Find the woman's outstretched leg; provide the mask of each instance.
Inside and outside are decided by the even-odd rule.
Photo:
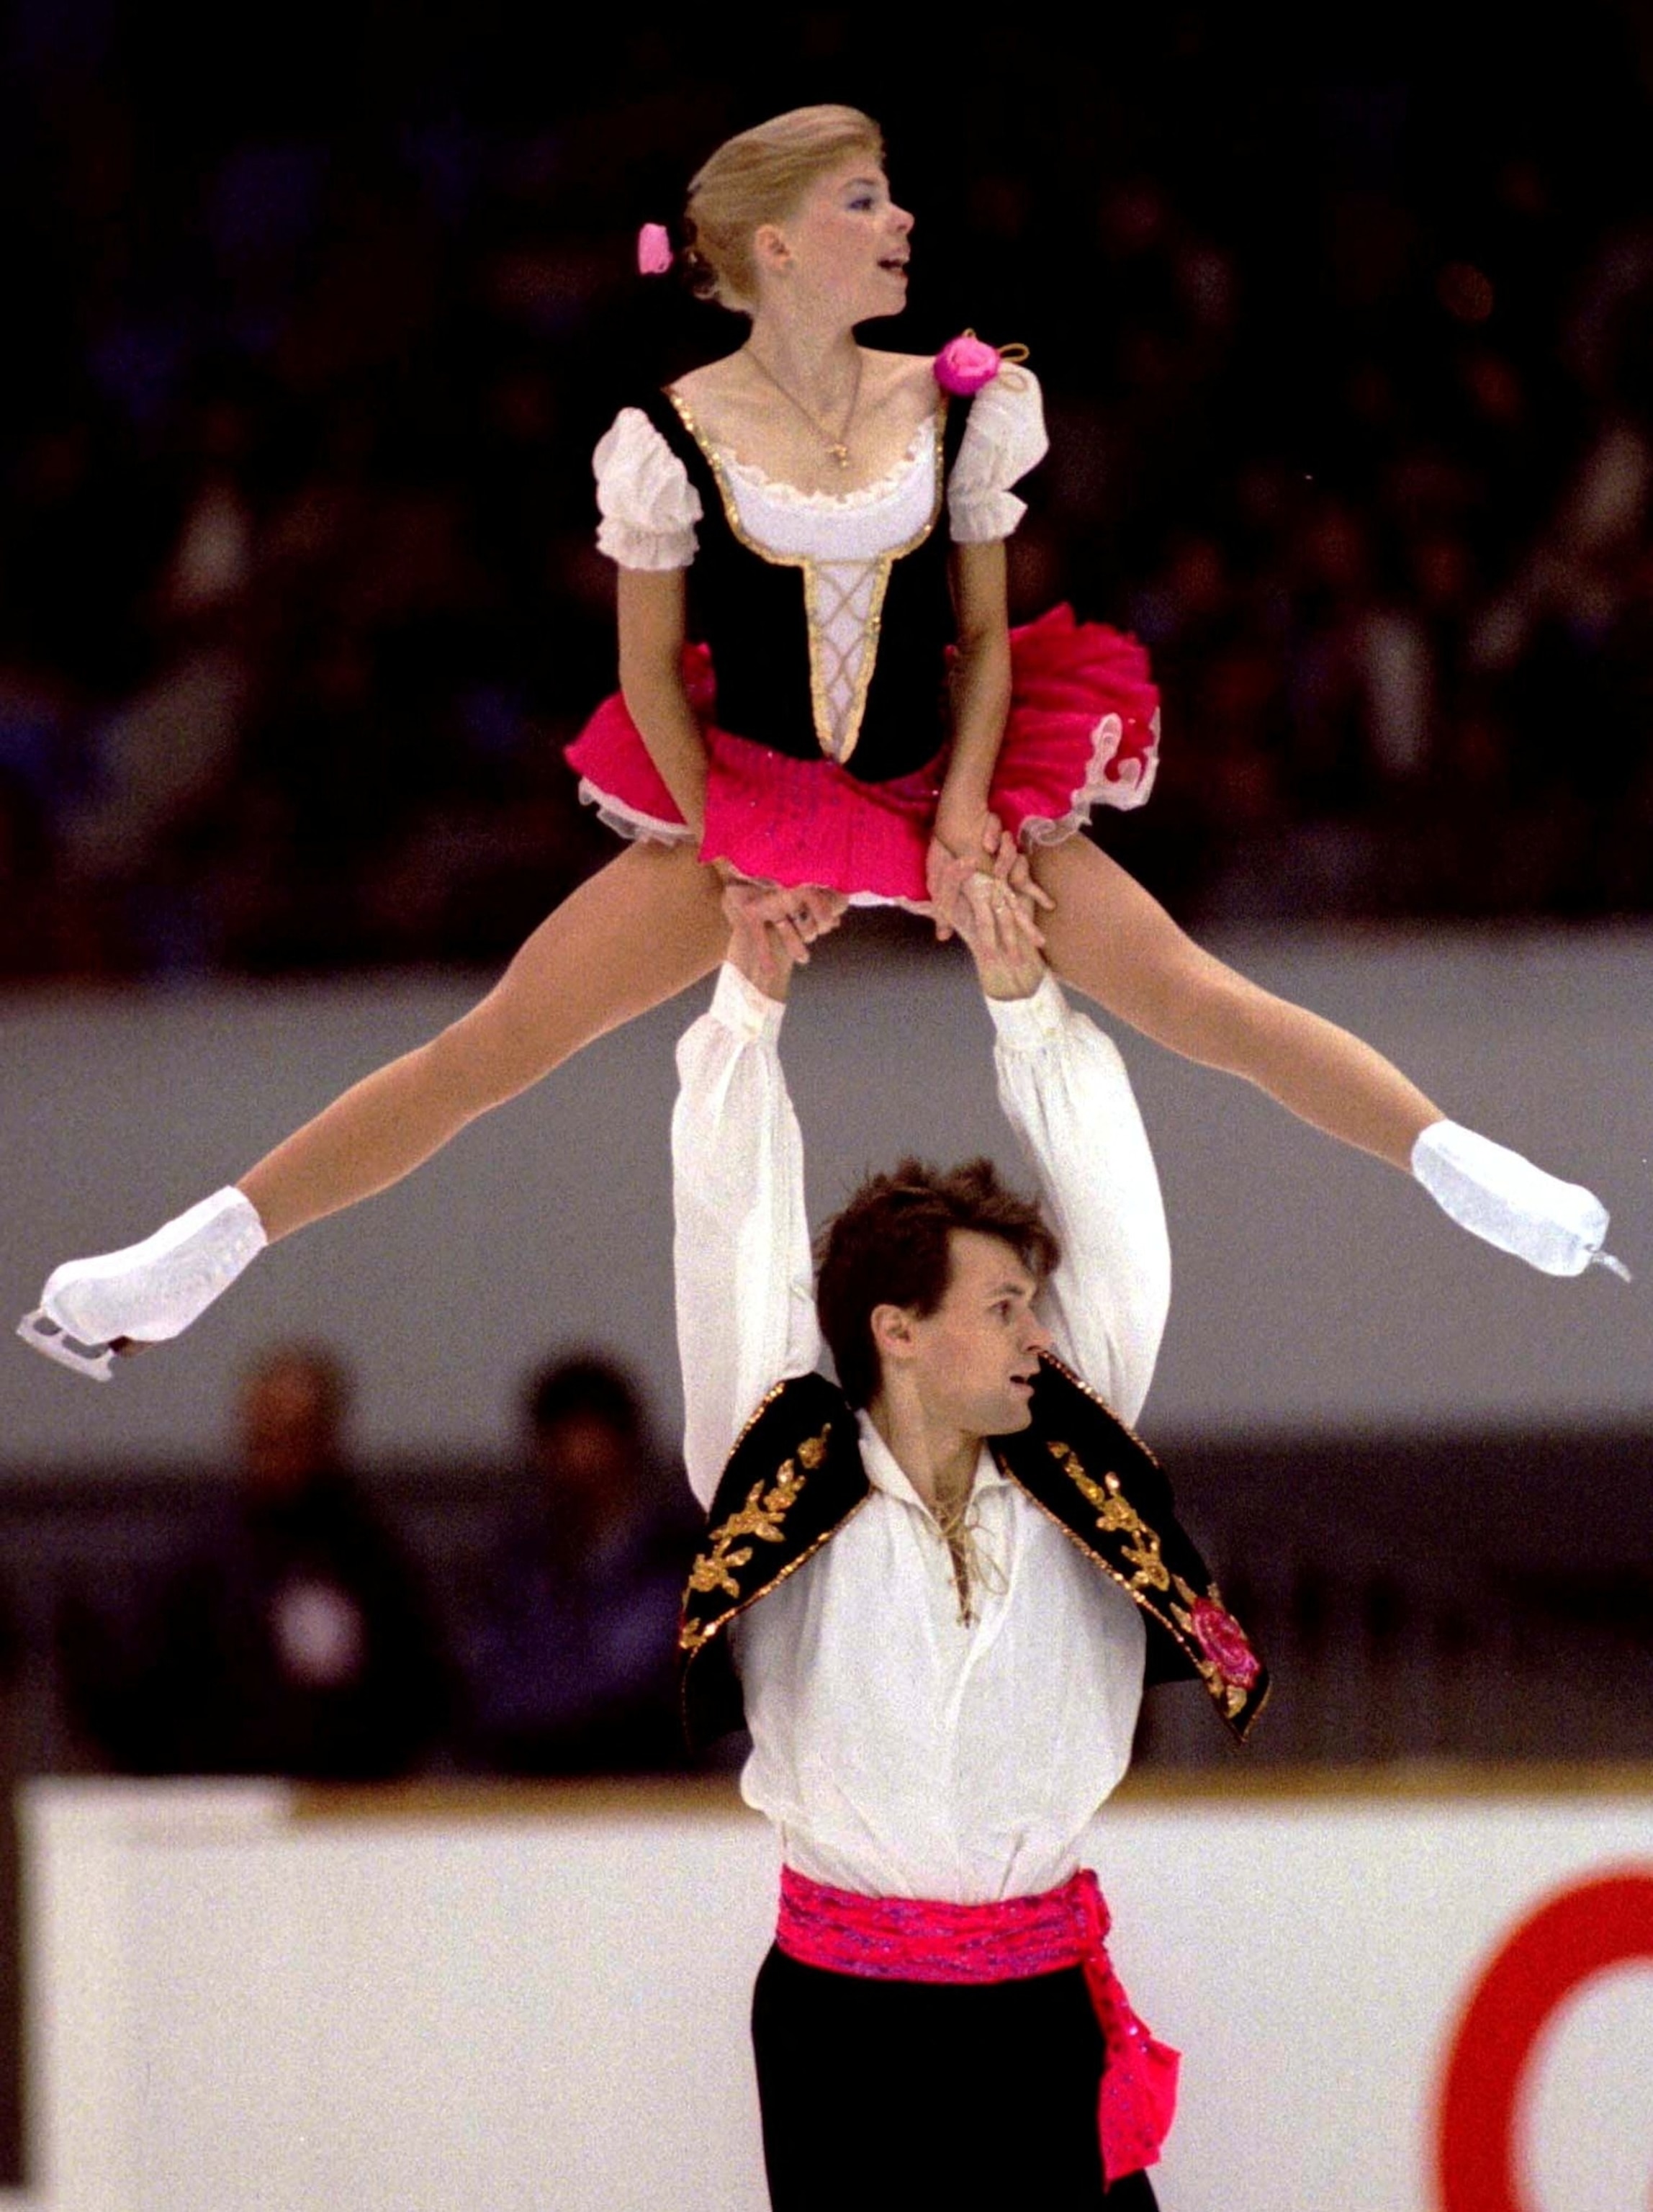
[[[366,1077],[231,1185],[205,1200],[137,1246],[59,1267],[47,1281],[40,1312],[25,1321],[22,1332],[44,1352],[95,1373],[107,1373],[106,1354],[86,1358],[74,1347],[164,1340],[178,1334],[233,1282],[265,1243],[386,1188],[411,1170],[480,1114],[522,1091],[593,1038],[672,996],[714,966],[726,937],[717,878],[684,849],[635,845],[560,905],[521,949],[493,992],[433,1041]]]
[[[727,937],[718,878],[686,848],[635,844],[574,891],[526,941],[492,992],[439,1036],[363,1079],[237,1179],[271,1242],[391,1185],[425,1160],[477,1116],[526,1089],[593,1039],[679,993],[715,966]]]
[[[1075,837],[1034,856],[1034,877],[1056,903],[1041,920],[1048,959],[1055,972],[1149,1036],[1185,1057],[1246,1077],[1303,1119],[1414,1176],[1458,1224],[1548,1273],[1575,1276],[1594,1260],[1623,1274],[1623,1267],[1601,1252],[1608,1221],[1607,1211],[1588,1188],[1553,1178],[1517,1154],[1443,1118],[1419,1088],[1375,1049],[1332,1023],[1263,991],[1195,945],[1133,878],[1086,840]]]
[[[1438,1109],[1383,1055],[1345,1030],[1253,984],[1194,944],[1136,880],[1085,837],[1075,836],[1033,854],[1034,877],[1056,903],[1042,920],[1049,962],[1058,975],[1153,1040],[1187,1058],[1248,1078],[1302,1119],[1409,1172],[1418,1135],[1441,1118]]]

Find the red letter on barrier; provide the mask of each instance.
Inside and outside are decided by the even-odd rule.
[[[1518,2103],[1525,2070],[1539,2036],[1559,2005],[1589,1978],[1617,1965],[1653,1958],[1653,1872],[1636,1870],[1589,1881],[1555,1896],[1520,1925],[1496,1954],[1469,1999],[1449,2053],[1441,2100],[1437,2142],[1437,2183],[1442,2212],[1531,2212],[1516,2172]]]

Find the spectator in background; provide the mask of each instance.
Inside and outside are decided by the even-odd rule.
[[[478,1763],[516,1775],[647,1770],[680,1766],[684,1757],[673,1680],[679,1601],[695,1539],[684,1511],[673,1510],[661,1470],[649,1451],[638,1394],[623,1371],[602,1357],[576,1357],[548,1366],[532,1381],[525,1403],[529,1432],[525,1484],[471,1607],[464,1650],[470,1697],[471,1754]]]
[[[331,1780],[391,1778],[416,1768],[440,1741],[448,1713],[447,1670],[424,1593],[411,1564],[342,1462],[341,1431],[349,1386],[342,1364],[327,1351],[290,1343],[269,1351],[245,1379],[239,1407],[240,1468],[179,1566],[124,1623],[76,1601],[64,1615],[65,1672],[71,1705],[83,1730],[115,1768],[136,1772],[266,1773]]]

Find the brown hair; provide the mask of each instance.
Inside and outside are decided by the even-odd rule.
[[[951,1273],[950,1236],[954,1230],[968,1230],[1000,1238],[1041,1282],[1060,1264],[1060,1243],[1036,1204],[1006,1188],[990,1158],[979,1158],[943,1172],[914,1158],[904,1159],[893,1172],[872,1177],[861,1186],[821,1234],[817,1291],[817,1316],[846,1395],[856,1406],[867,1405],[878,1389],[881,1369],[870,1328],[873,1308],[888,1303],[928,1316],[943,1303]]]
[[[750,310],[755,301],[756,278],[751,253],[752,235],[763,223],[784,221],[817,179],[854,152],[866,150],[881,165],[884,152],[880,128],[862,112],[842,105],[818,105],[792,110],[727,139],[705,162],[690,185],[685,213],[685,264],[690,284],[698,295],[734,310]]]

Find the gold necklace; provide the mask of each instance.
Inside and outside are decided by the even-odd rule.
[[[769,384],[808,422],[823,441],[826,450],[840,471],[847,471],[851,462],[847,440],[859,403],[862,374],[862,356],[860,348],[856,349],[854,374],[849,402],[839,434],[835,440],[827,427],[780,381],[750,346],[744,349],[747,357]]]

